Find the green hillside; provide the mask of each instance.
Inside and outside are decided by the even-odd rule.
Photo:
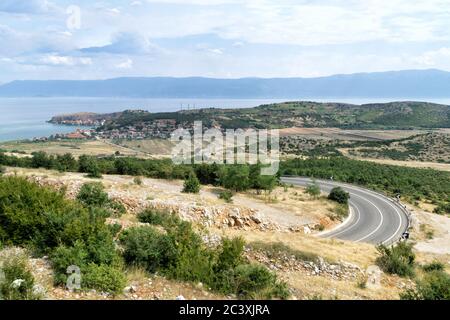
[[[450,128],[450,106],[420,102],[397,102],[378,104],[355,105],[339,103],[289,102],[276,104],[264,105],[255,108],[233,109],[204,109],[164,113],[134,112],[125,112],[118,118],[107,121],[101,130],[140,125],[159,119],[175,119],[178,124],[188,125],[197,120],[202,120],[205,127],[215,125],[224,128],[275,128],[298,127],[329,127],[371,129],[396,129],[419,128]]]

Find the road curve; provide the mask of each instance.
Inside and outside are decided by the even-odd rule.
[[[321,180],[315,180],[322,191],[328,192],[333,188],[339,186],[350,194],[349,204],[351,213],[349,219],[336,229],[330,231],[322,234],[322,236],[358,242],[365,242],[375,244],[391,244],[400,239],[402,235],[407,229],[409,224],[407,215],[401,205],[389,198],[373,191],[353,185],[333,181]],[[298,186],[306,186],[312,182],[311,178],[295,177],[282,177],[280,181]]]

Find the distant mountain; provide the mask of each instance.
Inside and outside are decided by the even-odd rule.
[[[288,99],[313,98],[450,98],[450,72],[432,70],[417,70],[370,73],[363,73],[314,78],[269,78],[218,79],[197,77],[183,78],[160,77],[144,78],[118,78],[106,80],[94,80],[84,81],[80,80],[22,81],[14,81],[0,86],[0,97],[62,97],[66,96],[81,97],[131,97],[154,98],[273,98]]]

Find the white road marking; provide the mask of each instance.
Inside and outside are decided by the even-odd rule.
[[[324,181],[318,181],[323,185],[334,187],[335,186],[342,186],[348,189],[361,192],[368,195],[372,196],[386,203],[389,207],[393,208],[397,215],[399,219],[399,224],[396,230],[392,236],[382,242],[383,243],[387,243],[393,239],[401,229],[403,220],[401,215],[396,205],[391,203],[385,196],[378,195],[376,192],[369,191],[362,188],[354,187],[351,185],[343,183],[331,183]],[[369,200],[354,193],[351,194],[359,197],[375,206],[375,207],[381,216],[381,221],[380,225],[378,225],[377,229],[373,231],[368,235],[356,241],[356,242],[361,241],[369,237],[373,234],[380,229],[383,222],[383,215],[381,211],[374,203]],[[305,178],[291,178],[287,177],[287,180],[291,179],[306,183],[311,182],[311,179]],[[350,227],[339,232],[332,236],[337,236],[343,232],[351,229],[356,223]],[[356,208],[358,206],[354,205]]]

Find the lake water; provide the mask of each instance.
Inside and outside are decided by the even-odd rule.
[[[65,133],[74,131],[77,127],[53,125],[46,122],[56,115],[69,113],[84,112],[109,113],[129,109],[143,109],[151,112],[174,111],[188,108],[235,108],[254,107],[262,104],[282,102],[287,99],[170,99],[139,99],[117,98],[0,98],[0,141],[5,141],[47,136],[57,133]],[[307,100],[325,102],[337,101],[357,104],[406,100],[410,99],[312,99],[301,98],[297,100]],[[426,99],[426,101],[446,104],[450,104],[450,99]]]

